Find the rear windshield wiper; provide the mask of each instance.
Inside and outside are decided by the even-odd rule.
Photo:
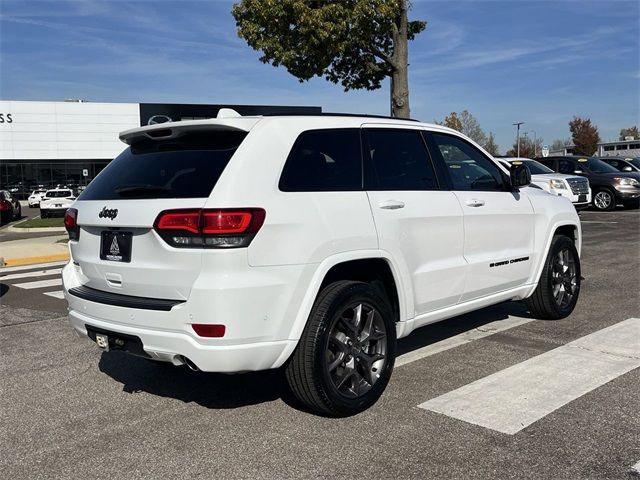
[[[114,191],[123,197],[136,196],[142,196],[152,194],[168,194],[172,192],[172,189],[167,187],[151,185],[122,185],[115,188]]]

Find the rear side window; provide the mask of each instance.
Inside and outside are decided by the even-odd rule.
[[[123,152],[106,167],[87,187],[80,196],[80,200],[111,200],[173,198],[199,198],[208,197],[230,159],[246,136],[247,132],[231,131],[208,131],[185,135],[175,139],[160,141],[144,141],[134,144]]]
[[[362,162],[359,129],[324,129],[303,132],[296,140],[286,161],[279,183],[280,190],[285,192],[308,191],[350,191],[362,189]]]
[[[436,176],[423,140],[421,133],[416,130],[369,129],[365,131],[366,144],[365,157],[370,168],[370,172],[366,175],[366,189],[371,190],[433,190],[438,188]]]

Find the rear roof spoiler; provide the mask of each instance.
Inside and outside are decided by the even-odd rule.
[[[141,140],[164,140],[176,138],[187,133],[210,130],[221,131],[236,131],[248,132],[263,117],[230,117],[232,118],[196,120],[173,122],[169,122],[136,128],[121,132],[119,136],[120,140],[129,145]]]

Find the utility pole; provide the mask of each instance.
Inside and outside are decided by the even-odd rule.
[[[520,126],[524,124],[526,122],[519,122],[512,124],[517,127],[517,142],[516,140],[517,146],[517,157],[520,157]]]

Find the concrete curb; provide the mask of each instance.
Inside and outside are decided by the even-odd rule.
[[[40,233],[44,232],[59,233],[63,233],[67,230],[63,227],[42,227],[26,228],[22,228],[11,225],[5,229],[5,231],[15,233]]]
[[[69,256],[68,252],[64,253],[48,255],[28,257],[8,259],[4,259],[0,258],[0,264],[5,267],[10,267],[43,263],[46,263],[60,261],[65,261],[69,260]]]

